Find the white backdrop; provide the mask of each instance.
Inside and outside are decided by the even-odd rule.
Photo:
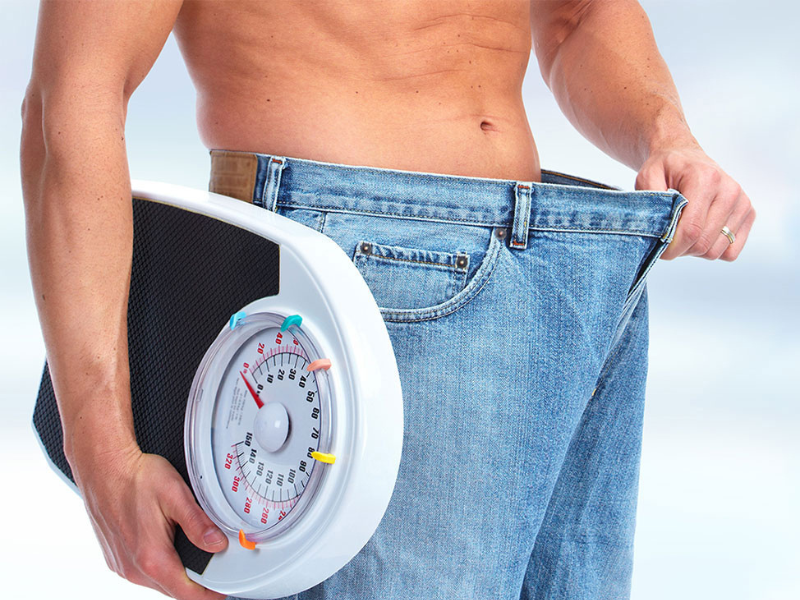
[[[800,597],[800,442],[797,434],[800,423],[800,289],[797,242],[800,231],[800,207],[790,179],[800,163],[798,38],[794,26],[800,19],[797,3],[786,1],[645,0],[660,48],[671,67],[692,129],[708,153],[744,186],[759,213],[745,253],[734,263],[688,258],[659,262],[650,273],[651,338],[650,364],[633,593],[634,600],[708,600],[792,600]],[[10,599],[57,598],[159,598],[160,594],[131,585],[107,570],[80,501],[49,470],[36,445],[29,424],[44,354],[27,271],[18,160],[20,104],[30,71],[37,8],[35,2],[0,0],[0,175],[5,186],[0,211],[0,433],[0,507],[6,517],[0,547],[1,597]],[[195,132],[194,91],[172,38],[148,77],[133,97],[128,112],[127,139],[132,176],[205,188],[209,159]],[[524,88],[525,101],[544,167],[574,173],[632,189],[635,173],[602,154],[572,130],[546,89],[533,57]]]

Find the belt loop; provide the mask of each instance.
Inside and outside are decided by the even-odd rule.
[[[259,202],[262,207],[274,212],[276,208],[281,179],[282,172],[285,167],[286,161],[284,157],[269,156],[268,161],[267,174],[265,180],[263,191]]]
[[[518,182],[515,187],[515,198],[514,215],[512,227],[512,233],[509,243],[509,247],[523,250],[527,248],[528,238],[528,232],[531,210],[533,189],[531,184]]]

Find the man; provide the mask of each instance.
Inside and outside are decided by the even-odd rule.
[[[686,256],[735,261],[744,246],[756,215],[746,194],[703,151],[688,129],[672,79],[656,48],[646,15],[634,0],[556,0],[357,2],[131,0],[124,2],[42,2],[32,76],[23,105],[22,171],[33,285],[65,433],[65,451],[110,568],[131,581],[184,600],[222,597],[189,581],[172,546],[173,525],[179,524],[195,544],[213,553],[224,549],[227,541],[202,511],[175,470],[162,458],[141,453],[134,438],[130,408],[125,314],[131,262],[132,217],[124,132],[127,103],[173,29],[198,93],[197,114],[202,140],[210,148],[365,167],[507,181],[540,182],[543,175],[522,102],[521,86],[533,44],[543,77],[571,122],[601,149],[637,171],[637,190],[679,190],[689,201],[662,259]],[[553,462],[533,484],[548,490],[524,520],[519,541],[492,525],[462,539],[429,521],[417,537],[434,536],[427,545],[414,546],[411,534],[390,518],[374,544],[324,586],[303,597],[369,598],[374,597],[625,597],[629,579],[633,476],[625,482],[625,507],[597,533],[594,521],[565,546],[554,521],[545,515],[578,420],[587,418],[575,410],[571,430],[549,432],[565,444],[537,455],[537,462]],[[438,523],[473,523],[462,506],[438,496]],[[491,561],[513,546],[530,551],[509,553],[506,570]],[[295,210],[294,217],[313,226],[318,215]],[[613,503],[614,489],[597,487],[601,502]],[[399,325],[390,329],[396,346],[405,342]],[[644,302],[639,302],[637,327],[644,327]],[[498,500],[498,523],[510,506]],[[635,472],[638,453],[631,451],[629,472]],[[409,461],[421,450],[407,441]],[[406,491],[392,500],[401,512]],[[455,553],[461,571],[445,560]],[[411,371],[399,359],[402,376]]]

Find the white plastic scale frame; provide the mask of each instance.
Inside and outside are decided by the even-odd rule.
[[[402,392],[391,341],[371,292],[352,261],[334,241],[319,232],[270,211],[222,195],[169,184],[134,180],[131,187],[135,198],[166,204],[218,219],[280,244],[280,292],[240,308],[244,331],[293,315],[302,315],[302,331],[297,332],[316,353],[330,360],[330,367],[317,379],[329,408],[319,449],[336,458],[333,464],[316,463],[313,496],[297,508],[290,523],[277,526],[271,535],[252,535],[253,544],[237,536],[236,512],[224,503],[212,462],[210,436],[202,436],[203,427],[209,426],[212,410],[202,404],[216,401],[214,393],[197,394],[199,387],[218,384],[225,363],[233,354],[229,346],[237,344],[233,323],[224,325],[216,342],[223,358],[215,363],[210,349],[203,361],[207,371],[204,384],[199,370],[192,387],[195,399],[187,404],[186,452],[192,485],[201,503],[230,539],[226,551],[215,553],[201,575],[187,568],[188,577],[211,590],[244,598],[271,599],[296,594],[325,580],[351,560],[370,539],[385,512],[395,484],[401,456],[403,428]],[[198,483],[199,473],[212,482],[207,485]]]

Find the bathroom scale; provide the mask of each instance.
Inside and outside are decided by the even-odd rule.
[[[392,495],[401,456],[403,427],[402,390],[391,341],[374,298],[352,260],[332,239],[317,231],[263,208],[218,194],[163,183],[133,181],[133,256],[127,320],[133,417],[138,443],[144,452],[164,455],[184,478],[201,507],[229,538],[227,550],[212,554],[195,547],[178,527],[174,544],[189,577],[209,589],[244,598],[278,598],[304,591],[331,576],[357,554],[377,528]],[[51,467],[77,491],[63,448],[63,433],[46,362],[33,415],[33,427]]]

